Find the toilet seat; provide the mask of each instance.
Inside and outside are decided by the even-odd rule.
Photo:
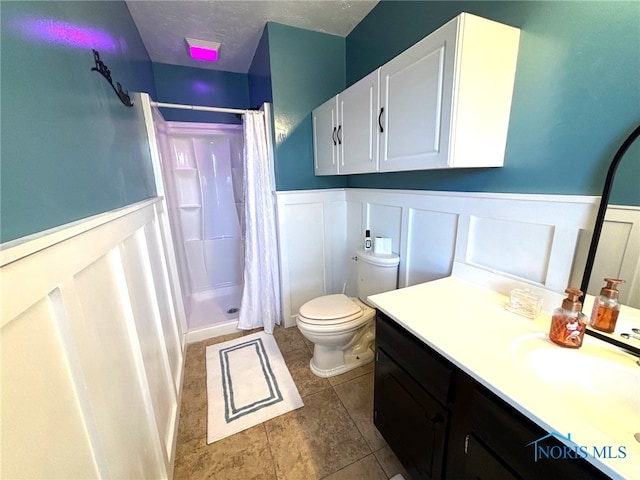
[[[314,325],[339,325],[357,319],[363,315],[363,310],[359,305],[343,294],[332,294],[319,297],[309,301],[300,308],[298,316],[299,320],[307,324]]]

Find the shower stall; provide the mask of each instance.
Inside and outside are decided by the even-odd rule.
[[[161,168],[187,322],[186,328],[187,342],[195,341],[234,331],[237,323],[243,286],[244,252],[243,217],[244,213],[243,172],[243,125],[178,122],[165,121],[157,108],[153,108],[153,121]]]

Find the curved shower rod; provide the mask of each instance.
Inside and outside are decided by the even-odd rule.
[[[150,105],[161,108],[170,108],[190,110],[197,111],[203,111],[225,113],[230,113],[240,115],[242,115],[251,110],[258,110],[256,109],[240,109],[221,107],[217,107],[199,106],[178,104],[157,102],[151,100]]]

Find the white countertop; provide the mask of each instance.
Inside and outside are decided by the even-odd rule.
[[[542,313],[534,321],[504,309],[509,297],[455,277],[450,277],[372,296],[367,300],[425,343],[519,411],[546,430],[565,436],[570,433],[572,441],[581,446],[587,446],[590,453],[593,447],[613,446],[613,454],[623,445],[626,458],[595,458],[589,455],[588,460],[613,478],[640,479],[640,443],[634,439],[634,433],[640,432],[640,369],[634,357],[613,346],[586,335],[581,349],[567,349],[554,345],[547,337],[551,315]],[[558,305],[546,305],[545,309],[551,310]]]

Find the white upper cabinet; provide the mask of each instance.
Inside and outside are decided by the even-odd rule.
[[[313,111],[313,126],[315,169],[315,175],[329,175],[355,173],[374,172],[378,170],[378,157],[379,71],[376,70]]]
[[[337,138],[338,120],[337,116],[338,110],[338,102],[337,95],[314,110],[312,115],[314,147],[314,163],[315,175],[334,175],[338,173],[338,157]]]
[[[519,29],[468,14],[463,13],[380,68],[382,121],[384,131],[380,136],[380,172],[440,168],[483,167],[497,167],[503,165],[519,41]]]
[[[338,95],[338,109],[340,122],[338,127],[339,173],[344,174],[374,172],[378,169],[378,142],[379,86],[379,72],[377,69]]]
[[[458,16],[330,101],[337,113],[327,114],[328,102],[313,112],[316,174],[341,174],[449,168],[498,167],[503,165],[519,43],[519,29],[465,13]]]

